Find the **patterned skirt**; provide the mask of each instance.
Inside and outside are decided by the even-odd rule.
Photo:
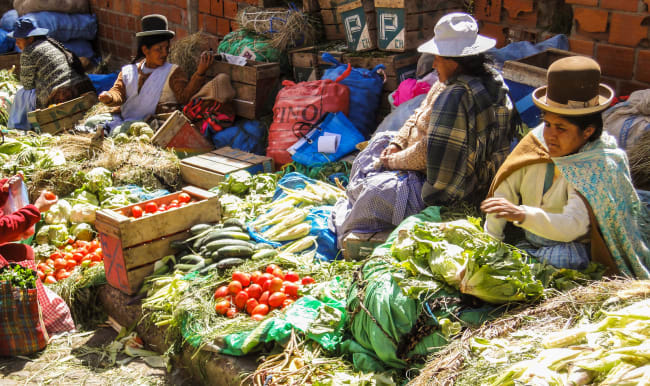
[[[517,247],[524,250],[540,261],[545,262],[557,268],[565,268],[579,270],[586,269],[591,259],[590,257],[589,244],[577,242],[560,242],[547,239],[527,231],[525,232],[526,240],[517,244]]]

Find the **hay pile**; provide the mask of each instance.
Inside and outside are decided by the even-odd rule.
[[[585,287],[579,287],[565,293],[561,293],[532,308],[520,308],[492,322],[485,324],[476,330],[466,330],[461,337],[455,340],[444,349],[434,355],[418,377],[408,384],[412,386],[434,385],[479,384],[489,376],[498,373],[499,364],[491,368],[471,367],[476,358],[472,357],[470,344],[473,338],[480,337],[487,339],[506,337],[513,332],[525,329],[534,331],[541,336],[543,333],[569,328],[582,316],[596,316],[603,309],[621,308],[625,304],[650,297],[650,281],[639,281],[627,279],[597,281]]]
[[[281,51],[285,51],[294,47],[312,45],[318,38],[318,20],[294,8],[271,8],[267,9],[254,7],[250,6],[238,12],[237,21],[242,29],[247,30],[262,35],[271,39],[271,46]]]
[[[216,53],[218,46],[218,41],[216,37],[202,32],[198,32],[187,36],[173,43],[170,50],[170,54],[168,60],[172,63],[177,65],[184,70],[188,77],[191,77],[196,71],[200,57],[202,52],[211,50]]]
[[[631,176],[634,184],[637,189],[650,190],[650,130],[646,130],[644,134],[641,135],[639,139],[632,147],[627,150],[629,160]]]

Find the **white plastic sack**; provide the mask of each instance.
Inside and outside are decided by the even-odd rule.
[[[31,12],[50,11],[54,11],[68,13],[89,13],[89,7],[88,0],[14,0],[14,7],[20,16]]]
[[[620,148],[625,149],[634,145],[641,135],[650,128],[650,89],[634,91],[626,102],[619,103],[605,111],[603,114],[604,128],[607,132],[616,138]]]

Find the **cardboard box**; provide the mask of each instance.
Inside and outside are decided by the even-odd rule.
[[[351,233],[343,239],[343,248],[342,252],[345,260],[350,261],[363,260],[372,254],[374,248],[384,243],[388,238],[391,232],[389,231],[382,231],[384,232],[366,233]]]
[[[214,148],[213,144],[202,135],[190,122],[181,111],[175,110],[164,122],[152,138],[152,143],[160,147],[166,148],[180,153],[189,154],[201,154],[209,151]]]
[[[165,256],[174,253],[170,246],[172,241],[189,238],[189,228],[198,223],[216,222],[220,220],[220,203],[216,194],[191,186],[181,190],[198,201],[179,208],[135,219],[123,215],[119,212],[130,213],[131,208],[136,205],[143,207],[150,201],[159,204],[168,204],[179,196],[179,192],[114,210],[104,209],[97,211],[95,227],[99,233],[104,259],[107,282],[112,286],[127,294],[133,294],[137,292],[145,277],[152,273],[155,262]]]
[[[35,131],[43,133],[56,134],[68,129],[72,129],[83,117],[87,111],[98,102],[97,95],[93,92],[88,92],[77,98],[71,100],[48,108],[31,111],[27,115],[29,123],[31,124]]]
[[[337,9],[344,27],[346,40],[348,44],[348,50],[357,52],[373,50],[377,47],[377,33],[376,14],[374,8],[374,4],[372,0],[356,0],[352,1],[347,1],[340,3]]]
[[[273,161],[271,158],[248,153],[228,147],[224,147],[204,154],[183,159],[180,166],[182,178],[185,182],[205,189],[209,189],[216,186],[225,179],[225,175],[241,170],[246,170],[253,174],[260,172],[264,172],[268,173],[274,171]]]

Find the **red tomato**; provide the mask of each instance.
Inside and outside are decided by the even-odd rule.
[[[238,313],[236,309],[232,308],[231,308],[227,310],[226,315],[229,319],[230,317],[231,319],[236,317]]]
[[[285,286],[285,290],[284,292],[288,295],[293,296],[297,296],[299,287],[298,284],[294,283],[286,283]]]
[[[188,204],[184,202],[180,202],[182,203],[179,203],[179,207],[182,207],[187,205]]]
[[[81,261],[82,263],[86,261],[90,262],[92,261],[91,256],[92,255],[87,255],[83,256],[83,257]]]
[[[46,276],[44,272],[39,269],[38,271],[37,269],[37,274],[38,278],[42,281],[44,281],[44,280]]]
[[[266,267],[266,273],[273,274],[273,273],[276,268],[280,268],[278,266],[274,264],[270,264],[270,265]]]
[[[82,261],[82,260],[85,255],[86,254],[79,253],[77,252],[72,254],[72,259],[73,259],[78,262],[78,263]]]
[[[50,267],[54,267],[54,258],[50,258],[46,260],[45,263],[47,265]],[[62,256],[62,254],[60,254],[55,258],[61,258]]]
[[[64,269],[61,269],[56,271],[55,276],[56,280],[59,281],[67,277],[68,276],[63,276],[68,272]]]
[[[178,205],[179,203],[180,202],[176,199],[173,200],[169,203],[172,204]]]
[[[234,302],[237,308],[241,310],[245,309],[246,305],[246,303],[249,297],[247,293],[244,291],[240,291],[235,297]]]
[[[245,308],[247,313],[252,314],[252,312],[259,304],[259,302],[254,298],[249,298],[246,303]]]
[[[59,258],[54,261],[54,269],[57,270],[61,269],[66,267],[67,263],[67,261],[66,260],[62,258]]]
[[[282,304],[282,308],[284,308],[294,303],[294,300],[288,298],[284,300]]]
[[[48,261],[51,260],[53,261],[54,260],[58,258],[62,258],[63,256],[63,254],[62,253],[57,251],[57,252],[52,253],[49,258],[49,259],[46,260],[46,264],[48,264]]]
[[[249,286],[250,282],[250,275],[246,273],[239,271],[235,271],[232,275],[232,280],[235,281],[239,281],[243,287],[245,287]]]
[[[269,306],[274,307],[280,307],[286,298],[286,294],[285,294],[281,292],[274,292],[269,298]]]
[[[57,197],[54,193],[47,191],[44,194],[44,198],[48,200],[55,200]]]
[[[91,267],[92,267],[96,266],[100,264],[100,262],[96,261],[91,261],[89,265]]]
[[[268,305],[268,301],[270,294],[270,292],[266,291],[267,292],[263,292],[259,299],[259,303]]]
[[[312,277],[308,276],[306,276],[302,278],[302,284],[305,285],[311,284],[315,283],[315,281]]]
[[[241,291],[242,291],[242,284],[238,281],[232,281],[228,286],[229,293],[234,294],[236,294],[235,295]]]
[[[270,293],[274,293],[280,291],[283,285],[283,281],[281,278],[277,277],[270,282],[270,284],[269,289]]]
[[[139,206],[137,205],[131,208],[131,210],[132,216],[135,218],[139,218],[142,216],[143,212],[142,208]]]
[[[65,279],[71,276],[71,272],[64,272],[63,274],[62,272],[61,278],[64,279]]]
[[[283,280],[285,276],[283,272],[280,268],[276,268],[273,272],[273,274],[274,276]]]
[[[262,276],[262,272],[258,271],[256,271],[252,273],[250,279],[252,284],[253,283],[258,283],[259,278]]]
[[[251,284],[248,289],[248,293],[251,298],[259,299],[263,292],[263,287],[258,284]]]
[[[266,304],[259,304],[259,305],[255,307],[252,311],[252,315],[264,315],[268,314],[269,308]]]
[[[103,252],[102,248],[98,248],[96,249],[95,249],[94,253],[99,256],[103,258]]]
[[[270,292],[270,287],[271,281],[269,280],[267,280],[263,282],[262,286],[262,290],[265,292]]]
[[[183,192],[179,194],[178,199],[179,203],[186,203],[190,202],[191,198],[189,194]]]
[[[261,280],[268,281],[269,281],[273,279],[275,277],[271,274],[269,273],[265,273],[261,275],[260,280],[260,281],[264,282]]]
[[[158,205],[154,202],[149,202],[145,204],[145,211],[148,213],[155,213],[158,209]]]
[[[161,204],[158,208],[159,213],[160,212],[163,212],[167,210],[167,206],[165,204]]]
[[[99,254],[98,255],[97,251],[89,255],[86,256],[90,256],[91,261],[94,262],[100,262],[102,261],[101,250]]]
[[[217,288],[214,294],[214,296],[215,300],[221,298],[225,298],[229,293],[229,291],[228,286],[219,286],[221,287]]]
[[[258,314],[253,314],[251,317],[251,319],[258,321],[260,321],[264,320],[265,316],[266,315]]]
[[[77,263],[75,260],[67,260],[66,265],[66,270],[70,271],[74,269],[76,267]]]
[[[46,276],[44,283],[45,282],[47,284],[53,284],[57,282],[57,281],[54,276],[50,275]]]
[[[37,269],[40,271],[45,272],[49,269],[50,269],[47,264],[43,263],[39,263],[37,266]]]
[[[298,274],[294,272],[290,271],[291,272],[287,272],[284,277],[284,280],[291,282],[298,282],[300,279]]]
[[[215,306],[215,311],[219,314],[224,316],[230,307],[230,302],[226,301],[228,300],[222,300],[224,301],[217,302]]]

